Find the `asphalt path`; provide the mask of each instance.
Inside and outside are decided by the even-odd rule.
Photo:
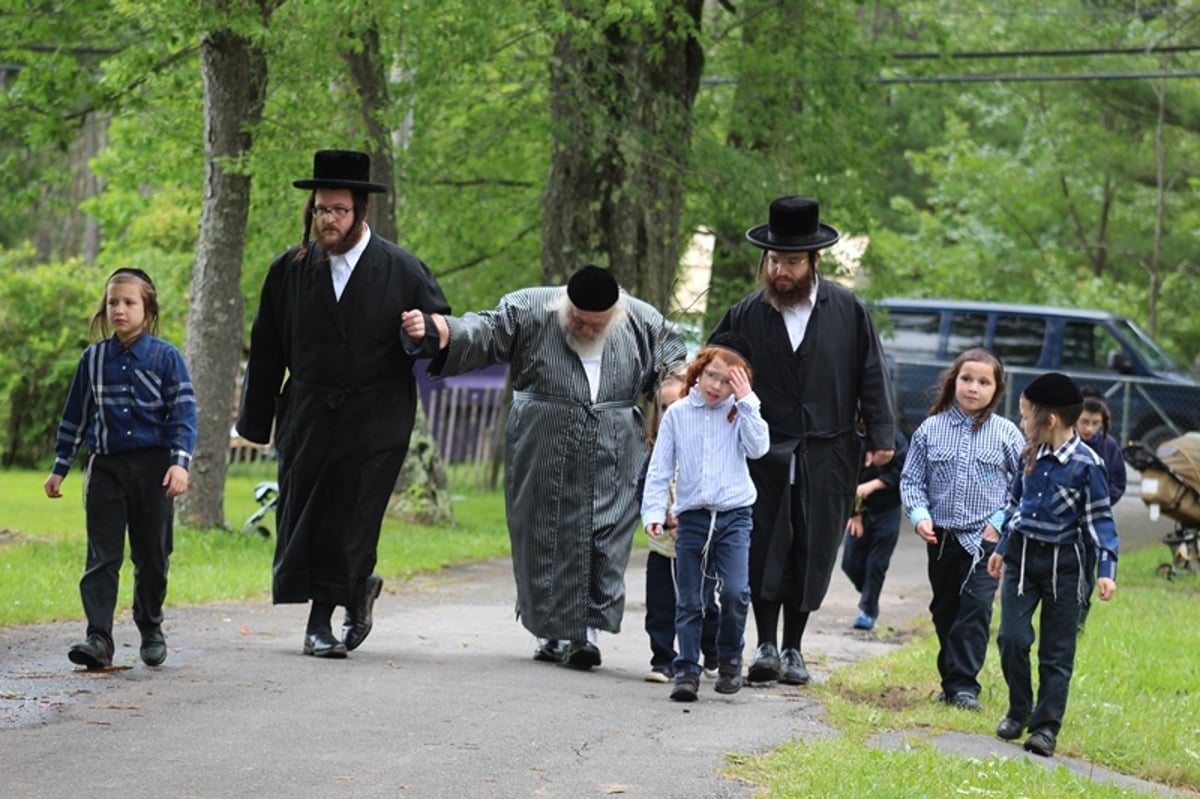
[[[306,606],[272,606],[265,601],[167,609],[168,659],[162,668],[147,668],[137,657],[138,636],[127,612],[117,621],[115,667],[95,674],[72,666],[66,648],[83,633],[80,621],[0,629],[0,794],[9,797],[352,797],[751,797],[754,787],[721,775],[729,754],[760,753],[791,739],[817,739],[834,733],[823,721],[822,707],[804,687],[750,686],[731,696],[716,694],[706,678],[698,702],[685,705],[668,700],[669,686],[644,682],[650,652],[643,629],[644,550],[635,551],[627,576],[628,600],[622,634],[601,636],[602,666],[589,673],[532,661],[533,639],[514,619],[511,563],[501,560],[456,568],[402,583],[389,579],[375,609],[375,628],[365,645],[340,662],[301,655]],[[817,682],[844,665],[895,649],[906,640],[928,604],[924,546],[906,524],[885,587],[879,628],[869,633],[850,630],[858,597],[843,574],[835,573],[826,604],[810,621],[804,652]],[[1170,522],[1151,523],[1141,502],[1134,495],[1117,505],[1124,548],[1160,545]],[[983,758],[994,753],[1026,758],[1020,747],[990,737],[949,735],[935,741],[946,750]],[[1119,781],[1152,792],[1157,789],[1086,765],[1068,763],[1093,779]],[[894,746],[897,739],[882,735],[875,745]],[[938,690],[931,663],[930,695]]]

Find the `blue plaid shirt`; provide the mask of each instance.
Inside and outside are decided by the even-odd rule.
[[[914,526],[924,519],[930,519],[935,527],[952,532],[965,550],[978,557],[982,552],[981,542],[983,527],[990,521],[998,530],[1009,498],[1009,484],[1020,470],[1020,454],[1026,441],[1013,422],[994,414],[977,430],[972,430],[975,419],[955,407],[925,419],[914,433],[901,477],[900,490],[902,503]]]
[[[171,343],[145,333],[124,348],[115,336],[88,346],[78,364],[66,402],[57,435],[53,473],[65,477],[83,444],[96,454],[111,454],[156,447],[169,448],[173,465],[189,468],[197,437],[197,413],[193,386],[182,354]]]
[[[1115,578],[1118,549],[1118,536],[1109,501],[1105,462],[1101,457],[1083,443],[1076,433],[1056,450],[1044,443],[1039,447],[1033,471],[1018,475],[1013,482],[1012,493],[1000,542],[995,551],[1002,556],[1014,537],[1023,535],[1034,540],[1064,545],[1082,542],[1096,548],[1098,577]]]

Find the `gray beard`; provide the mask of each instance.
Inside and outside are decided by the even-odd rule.
[[[569,330],[564,330],[568,346],[582,358],[593,358],[601,356],[612,325],[608,329],[590,339],[586,339]]]

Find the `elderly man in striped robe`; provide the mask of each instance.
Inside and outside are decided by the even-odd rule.
[[[675,329],[654,307],[623,292],[609,271],[589,264],[572,275],[567,286],[526,288],[504,295],[495,309],[456,317],[414,311],[403,315],[404,330],[415,342],[423,339],[430,323],[438,330],[441,351],[428,368],[432,376],[452,375],[499,363],[508,363],[514,399],[507,422],[505,445],[505,500],[517,594],[516,617],[539,640],[533,658],[589,670],[601,663],[597,632],[619,633],[625,600],[624,574],[638,520],[637,477],[645,451],[645,428],[637,399],[652,397],[661,376],[686,359],[686,347]]]

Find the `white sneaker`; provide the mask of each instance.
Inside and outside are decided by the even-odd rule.
[[[660,670],[651,670],[645,674],[643,681],[657,683],[669,683],[672,681],[672,677],[665,672]]]

